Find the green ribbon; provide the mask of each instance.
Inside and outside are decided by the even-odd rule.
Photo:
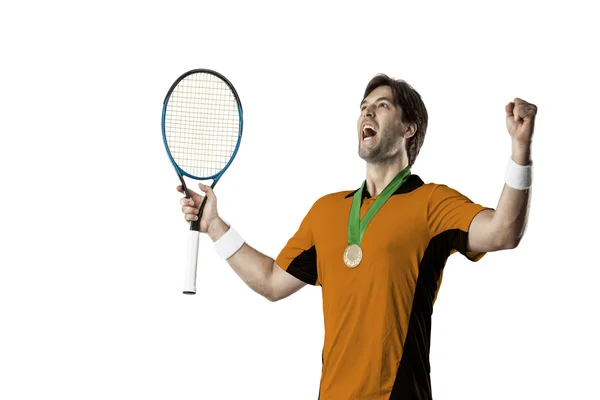
[[[363,235],[368,225],[374,216],[382,207],[395,191],[407,180],[411,173],[410,167],[407,167],[397,175],[386,187],[380,194],[362,219],[360,219],[360,211],[362,195],[366,183],[366,179],[362,184],[360,189],[354,193],[348,224],[348,243],[353,244],[360,245],[362,241]]]

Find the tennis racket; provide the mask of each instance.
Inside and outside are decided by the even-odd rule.
[[[242,105],[234,86],[220,73],[206,69],[195,69],[182,74],[171,86],[164,100],[162,114],[162,133],[167,154],[181,182],[186,198],[190,198],[184,176],[197,180],[213,180],[210,188],[213,188],[231,164],[239,148],[242,135],[243,117]],[[183,294],[196,294],[196,277],[198,258],[200,220],[208,197],[204,195],[204,199],[199,209],[198,220],[190,222],[190,228],[185,269]]]

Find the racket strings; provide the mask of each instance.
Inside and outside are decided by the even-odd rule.
[[[238,104],[234,95],[229,86],[219,78],[211,74],[205,73],[194,73],[181,80],[171,93],[165,114],[165,132],[168,146],[172,156],[179,167],[191,175],[198,177],[206,177],[213,176],[224,168],[231,158],[238,142],[240,123],[239,119]]]

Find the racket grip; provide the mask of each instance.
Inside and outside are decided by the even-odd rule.
[[[184,287],[183,293],[186,294],[192,294],[192,295],[196,293],[196,277],[198,256],[199,244],[199,237],[200,233],[195,230],[190,230],[188,235],[188,244],[186,262],[185,268]]]

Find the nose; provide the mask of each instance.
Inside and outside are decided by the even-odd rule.
[[[363,115],[366,117],[373,117],[374,115],[374,110],[372,105],[369,105],[364,108]]]

